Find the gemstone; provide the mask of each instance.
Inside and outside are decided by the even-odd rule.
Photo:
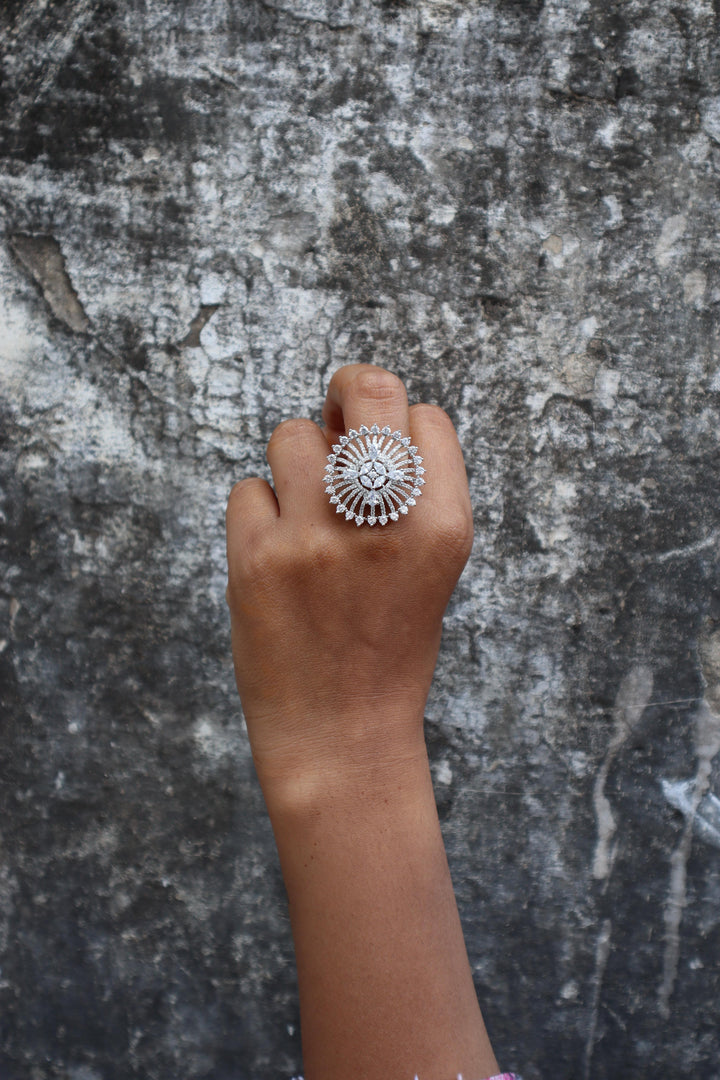
[[[409,436],[403,436],[401,431],[392,432],[389,425],[382,427],[375,422],[371,427],[365,424],[359,425],[359,429],[349,428],[347,435],[341,435],[328,456],[324,478],[325,490],[338,513],[344,512],[347,520],[354,520],[358,526],[364,523],[373,524],[399,520],[400,514],[407,515],[409,507],[415,505],[424,481],[420,476],[425,470],[420,467],[421,458]]]

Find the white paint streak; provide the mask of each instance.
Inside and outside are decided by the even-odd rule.
[[[589,1080],[592,1058],[594,1050],[601,991],[606,966],[610,951],[612,925],[610,919],[605,919],[602,925],[596,943],[591,1016],[585,1048],[583,1080]]]
[[[670,1016],[670,1001],[676,981],[680,949],[680,927],[686,900],[687,863],[691,852],[693,827],[700,804],[708,790],[714,757],[720,752],[720,716],[712,711],[707,702],[703,700],[696,715],[696,749],[698,764],[687,809],[684,829],[670,860],[670,880],[664,915],[665,929],[665,946],[662,978],[658,991],[658,1005],[661,1016],[666,1019]]]
[[[693,817],[693,798],[695,786],[694,780],[680,781],[671,781],[663,779],[662,784],[663,793],[669,804],[680,811],[686,819],[691,819],[699,837],[713,846],[720,848],[720,799],[712,793],[707,793],[698,805]]]
[[[616,851],[611,845],[617,827],[610,803],[605,794],[605,788],[610,768],[620,750],[640,720],[652,694],[653,678],[650,668],[638,664],[629,671],[620,684],[615,705],[615,720],[614,729],[594,786],[593,800],[598,832],[598,836],[593,865],[593,876],[599,880],[608,879]]]
[[[718,541],[718,532],[713,532],[708,536],[691,544],[681,548],[671,549],[656,555],[652,555],[647,561],[657,563],[662,563],[673,560],[690,558],[702,551],[716,546]]]

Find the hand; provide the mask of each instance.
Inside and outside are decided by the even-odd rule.
[[[421,752],[423,711],[439,648],[443,612],[470,552],[473,532],[471,507],[461,450],[451,421],[441,408],[422,404],[409,407],[404,385],[395,375],[378,367],[360,364],[343,367],[332,376],[323,410],[324,430],[309,420],[287,420],[274,431],[267,452],[275,489],[259,477],[243,480],[232,489],[227,512],[229,583],[228,592],[236,676],[259,778],[266,789],[299,779],[346,782],[350,773],[367,780],[379,766],[390,768]],[[420,448],[427,474],[423,494],[407,516],[383,526],[354,526],[330,504],[322,478],[328,452],[340,435],[365,423],[400,429]]]
[[[267,448],[275,489],[259,478],[243,481],[233,489],[228,507],[229,600],[236,674],[257,770],[272,822],[287,892],[297,963],[305,1075],[315,1080],[342,1080],[347,1077],[490,1075],[497,1068],[475,995],[437,817],[423,735],[423,712],[439,648],[443,612],[472,547],[472,515],[461,451],[451,421],[439,407],[408,404],[403,383],[389,372],[367,365],[351,365],[334,373],[323,412],[324,432],[308,420],[290,420],[276,428]],[[424,493],[406,517],[385,526],[352,525],[330,504],[322,478],[328,450],[346,431],[364,424],[403,430],[421,450],[426,470]]]

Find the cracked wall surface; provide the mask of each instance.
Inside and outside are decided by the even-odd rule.
[[[426,724],[437,797],[478,992],[501,1063],[531,1080],[720,1079],[720,580],[718,576],[720,427],[720,5],[709,0],[572,0],[7,0],[0,9],[0,697],[0,1074],[8,1080],[107,1080],[181,1076],[189,1080],[269,1080],[301,1071],[296,990],[283,888],[233,685],[224,599],[224,501],[234,479],[266,471],[264,444],[280,419],[318,413],[331,370],[348,361],[376,361],[405,378],[411,399],[441,403],[455,420],[465,452],[475,511],[476,547],[450,607]]]

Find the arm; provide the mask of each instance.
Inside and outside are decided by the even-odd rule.
[[[288,421],[276,430],[267,449],[276,492],[258,478],[244,481],[233,489],[228,508],[229,599],[236,674],[256,766],[276,838],[287,891],[298,969],[304,1062],[307,1080],[413,1080],[449,1080],[458,1074],[476,1080],[498,1071],[475,995],[435,807],[423,735],[423,712],[438,652],[443,612],[471,549],[472,517],[461,451],[450,420],[439,408],[409,406],[402,382],[382,369],[354,364],[334,374],[323,413],[325,431],[308,421]],[[428,481],[423,497],[407,517],[385,526],[355,528],[329,504],[321,478],[329,448],[346,429],[376,422],[412,435],[424,455]]]

